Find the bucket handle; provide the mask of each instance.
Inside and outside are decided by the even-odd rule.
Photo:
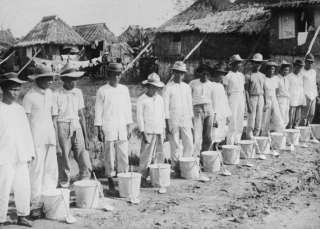
[[[70,215],[70,210],[69,206],[68,206],[64,196],[63,193],[62,189],[61,191],[60,189],[60,193],[65,207],[67,216],[66,215],[66,220],[67,222],[69,217],[70,219],[71,213]]]

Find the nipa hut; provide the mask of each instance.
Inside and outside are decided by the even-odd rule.
[[[53,60],[57,58],[60,59],[60,56],[63,52],[64,47],[68,46],[73,47],[80,50],[83,46],[88,44],[73,28],[68,25],[61,19],[55,15],[43,17],[41,21],[21,40],[15,45],[21,58],[33,56],[39,49],[40,53],[36,56],[41,58]]]
[[[260,52],[266,55],[268,54],[267,46],[268,44],[268,21],[270,17],[269,11],[259,4],[254,3],[243,5],[236,2],[232,4],[227,0],[198,0],[188,8],[159,27],[156,35],[154,47],[154,53],[159,59],[159,71],[162,77],[168,78],[168,68],[176,59],[181,59],[187,55],[200,40],[204,40],[200,48],[196,50],[187,62],[191,74],[198,65],[200,61],[213,62],[212,64],[218,61],[226,59],[233,54],[238,53],[244,57],[248,57],[254,52]]]
[[[276,59],[280,60],[285,59],[288,61],[292,61],[297,57],[303,57],[307,52],[317,29],[320,25],[320,0],[273,0],[268,7],[271,11],[271,15],[272,15],[270,24],[269,41],[270,54]],[[320,74],[320,35],[318,35],[314,41],[311,51],[316,57],[317,68]],[[320,78],[317,79],[320,81]],[[318,77],[320,77],[319,73]]]
[[[106,51],[107,46],[116,42],[117,42],[117,38],[116,37],[109,29],[105,23],[97,23],[93,24],[81,25],[73,26],[73,27],[76,32],[80,34],[82,38],[86,40],[88,43],[85,54],[89,59],[101,56],[104,52],[105,49]]]

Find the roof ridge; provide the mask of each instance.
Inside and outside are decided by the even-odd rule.
[[[87,26],[98,25],[103,24],[101,25],[106,25],[106,23],[104,22],[101,22],[97,23],[91,23],[87,24],[77,25],[72,26],[72,27],[76,27]]]

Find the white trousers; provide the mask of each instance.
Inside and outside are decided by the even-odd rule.
[[[259,95],[261,96],[250,96],[249,102],[251,107],[252,108],[251,113],[248,114],[247,135],[250,136],[256,136],[260,135],[262,123],[263,113],[264,103],[264,99],[263,95]]]
[[[229,127],[229,131],[227,135],[227,144],[233,144],[238,143],[241,139],[242,134],[244,125],[243,124],[244,120],[245,102],[245,98],[243,93],[234,93],[230,95],[229,96],[229,103],[231,111],[231,117]]]
[[[284,130],[284,126],[281,111],[280,113],[280,108],[276,97],[272,97],[267,99],[267,103],[268,107],[264,113],[262,128],[262,135],[264,136],[268,136],[268,132],[272,131],[281,132]]]
[[[29,176],[28,165],[25,161],[25,163],[11,164],[0,165],[0,223],[5,222],[7,218],[7,214],[10,194],[12,187],[14,193],[15,203],[17,211],[17,216],[26,216],[30,214],[30,181]]]
[[[36,155],[35,159],[31,162],[29,170],[30,172],[31,194],[31,208],[34,209],[40,208],[42,205],[42,195],[45,191],[55,189],[58,183],[58,168],[56,150],[56,146],[52,145],[44,145],[41,147],[36,148]]]
[[[171,133],[169,137],[171,152],[171,160],[172,164],[176,164],[182,156],[183,157],[192,157],[193,153],[193,138],[192,131],[190,127],[175,127],[171,129]],[[181,139],[183,141],[180,141],[180,137]]]
[[[143,140],[142,140],[140,153],[139,170],[139,171],[145,179],[148,175],[148,169],[153,160],[155,164],[156,163],[163,163],[165,158],[163,152],[163,142],[162,138],[160,134],[146,134],[146,136],[148,143],[147,143]]]
[[[116,168],[116,173],[121,173],[128,172],[129,167],[128,148],[128,141],[124,140],[120,141],[106,141],[104,145],[105,147],[105,173],[108,178],[113,176],[112,175]],[[115,162],[117,163],[115,168]]]
[[[281,115],[282,115],[283,123],[285,127],[288,125],[289,121],[289,109],[290,105],[289,102],[290,102],[288,97],[278,97],[278,101],[280,109]]]

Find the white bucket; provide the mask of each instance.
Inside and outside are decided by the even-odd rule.
[[[284,133],[278,132],[272,132],[271,134],[270,132],[271,144],[272,148],[275,150],[280,150],[285,149],[286,145],[286,135]]]
[[[221,153],[217,151],[205,151],[201,153],[202,157],[203,164],[204,170],[205,172],[209,172],[211,173],[220,171],[221,164],[221,160],[219,154]]]
[[[305,142],[310,141],[311,137],[311,127],[309,126],[299,126],[295,128],[300,131],[300,141]]]
[[[320,124],[310,124],[311,129],[314,137],[319,140],[320,140]]]
[[[198,179],[200,175],[199,159],[198,158],[190,157],[182,157],[184,158],[180,158],[179,163],[181,173],[181,177],[187,179]]]
[[[259,148],[260,153],[263,154],[271,154],[270,145],[270,139],[267,137],[262,136],[260,137],[254,137],[256,141]]]
[[[55,189],[47,191],[41,196],[43,196],[44,206],[44,213],[46,218],[49,219],[55,220],[62,221],[66,220],[67,216],[68,216],[69,208],[70,190],[66,189]],[[66,207],[67,205],[68,209]]]
[[[231,164],[229,165],[239,164],[240,162],[240,148],[241,150],[240,146],[230,145],[225,145],[223,146],[222,147],[222,155],[224,163],[225,164]]]
[[[119,182],[119,189],[120,197],[129,198],[134,198],[132,199],[138,198],[139,194],[140,194],[141,174],[139,173],[132,172],[128,172],[126,173],[122,173],[118,174]]]
[[[170,164],[154,164],[150,165],[150,174],[152,186],[157,187],[166,187],[170,186],[170,176],[171,168]]]
[[[300,131],[297,129],[288,129],[284,130],[284,131],[286,135],[287,143],[289,145],[299,145],[299,143]]]
[[[255,158],[255,152],[254,143],[256,143],[252,140],[242,140],[239,142],[240,148],[241,146],[240,157],[242,159],[250,159]]]
[[[76,198],[76,206],[80,208],[84,208],[88,209],[97,208],[99,203],[99,185],[101,185],[98,181],[92,180],[82,180],[74,183],[74,187]]]

